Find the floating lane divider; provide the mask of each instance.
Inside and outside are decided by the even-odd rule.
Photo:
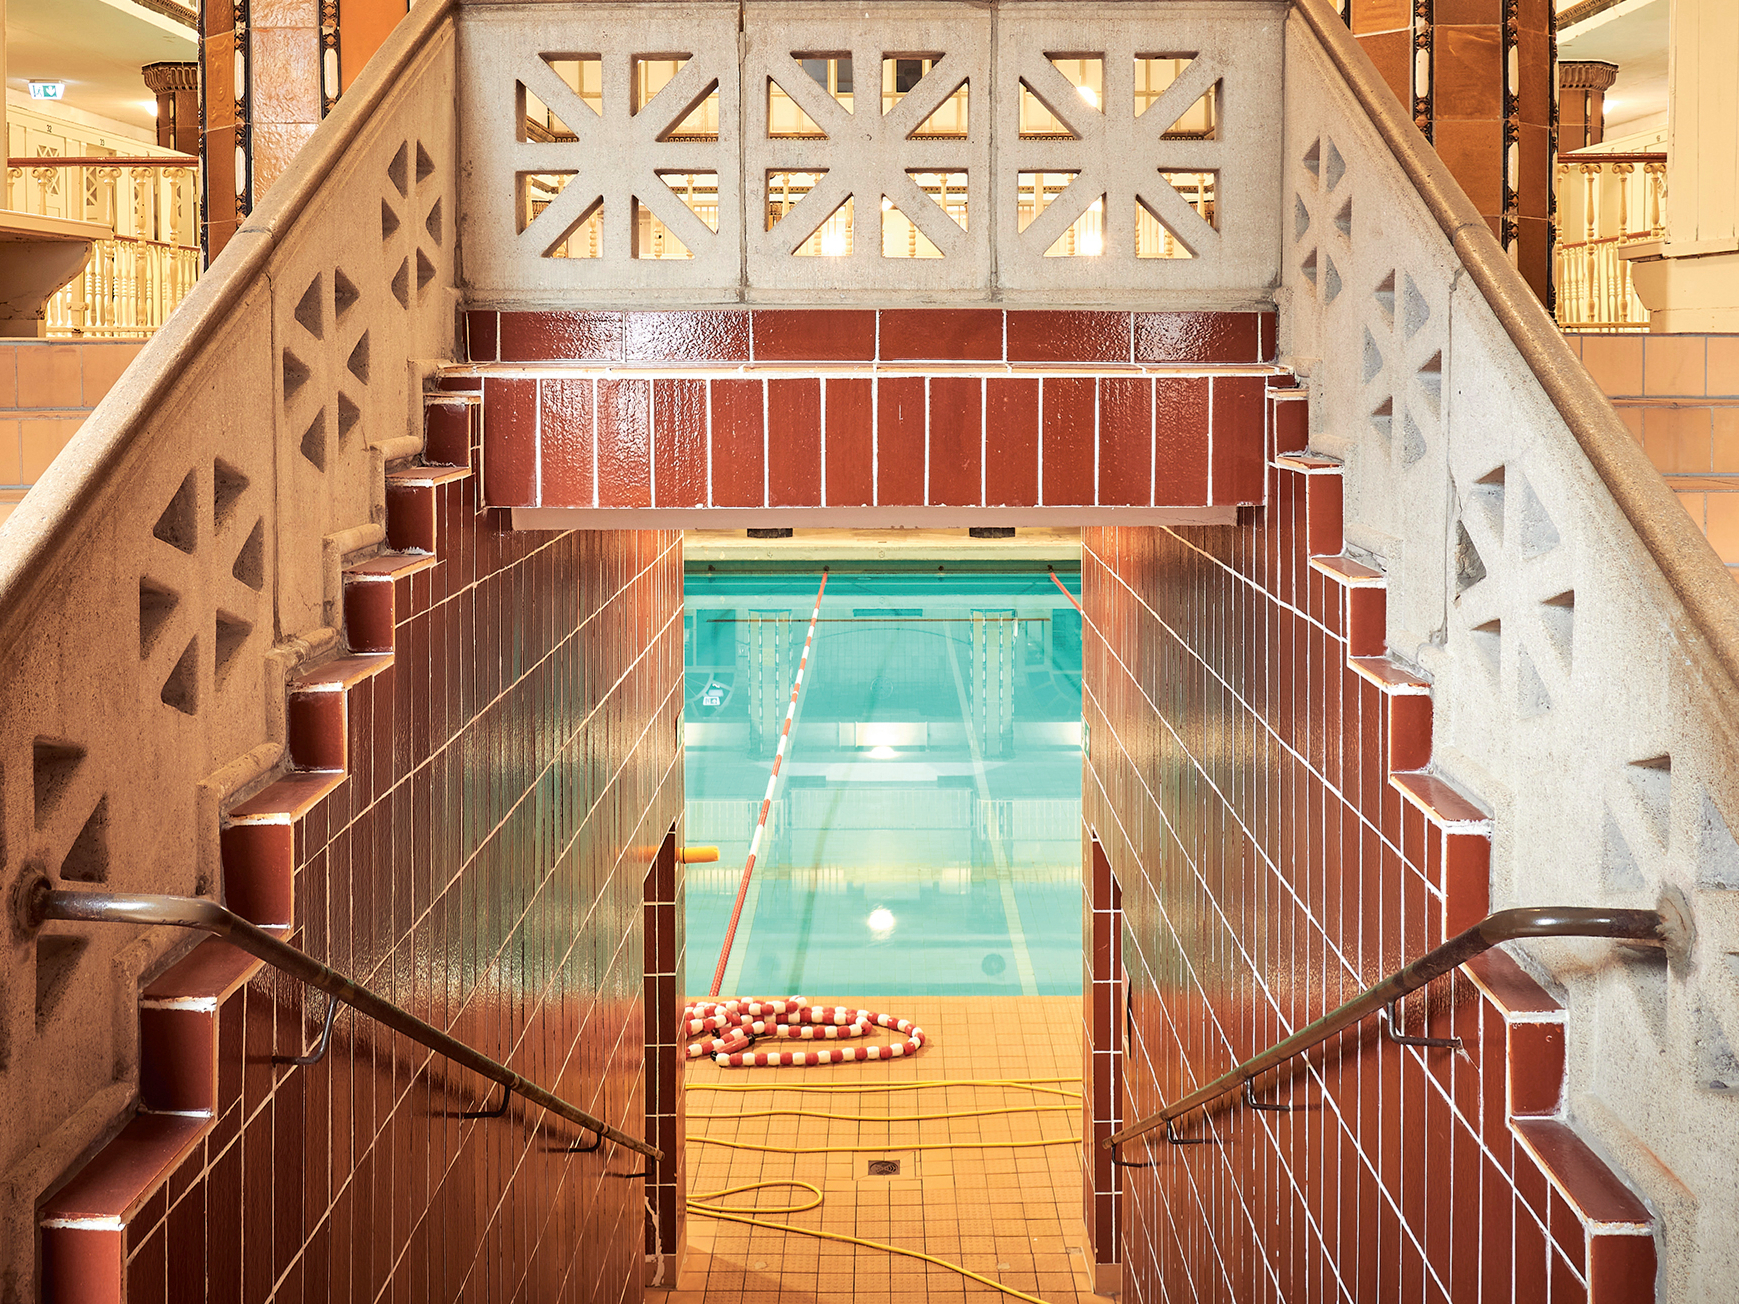
[[[743,999],[697,1002],[684,1009],[684,1032],[691,1036],[714,1032],[722,1034],[687,1046],[690,1060],[707,1056],[723,1067],[812,1066],[864,1061],[885,1061],[914,1055],[926,1044],[923,1030],[908,1021],[872,1011],[841,1006],[810,1006],[802,995],[776,999]],[[769,1036],[782,1040],[837,1041],[867,1036],[877,1029],[891,1030],[904,1039],[885,1045],[828,1047],[812,1050],[750,1051],[756,1039]]]
[[[764,830],[789,744],[790,733],[812,646],[821,603],[829,574],[824,566],[817,595],[767,786],[733,908],[709,992],[710,999],[719,996],[731,949],[742,912]]]
[[[1055,584],[1076,609],[1084,615],[1084,610],[1079,600],[1069,591],[1055,571],[1053,566],[1049,571],[1050,576]]]

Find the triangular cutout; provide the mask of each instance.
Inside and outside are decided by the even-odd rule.
[[[826,131],[770,76],[767,81],[768,113],[768,138],[826,139]]]
[[[1162,133],[1162,139],[1208,141],[1217,140],[1218,106],[1221,84],[1217,79],[1198,99],[1184,109]]]
[[[153,536],[190,556],[195,551],[198,540],[197,517],[197,473],[189,472],[154,525]]]
[[[1334,224],[1343,237],[1350,239],[1352,230],[1353,218],[1353,203],[1350,195],[1336,214],[1334,220]]]
[[[1537,557],[1557,547],[1561,541],[1561,537],[1541,502],[1530,486],[1523,482],[1517,517],[1517,540],[1523,558]]]
[[[415,175],[416,181],[420,184],[428,179],[435,170],[435,164],[421,140],[418,140],[416,151],[416,170]]]
[[[1506,486],[1506,471],[1504,465],[1500,465],[1477,480],[1468,496],[1469,505],[1476,509],[1485,527],[1501,547],[1503,542]]]
[[[1103,223],[1105,198],[1103,194],[1091,202],[1087,208],[1052,244],[1045,252],[1044,257],[1098,256],[1103,253]]]
[[[968,136],[970,79],[963,79],[927,118],[909,133],[907,139],[913,140],[930,139],[964,139]]]
[[[410,299],[410,261],[408,257],[402,260],[390,284],[391,292],[402,308],[408,308]]]
[[[573,54],[565,53],[546,53],[539,56],[555,75],[594,115],[594,119],[602,119],[602,56],[594,53]]]
[[[1332,191],[1338,185],[1344,174],[1345,168],[1344,160],[1333,142],[1328,140],[1324,168],[1324,180],[1328,189]]]
[[[545,248],[541,256],[553,258],[601,258],[604,215],[604,203],[601,195]],[[565,189],[566,177],[562,184]]]
[[[716,233],[718,228],[718,180],[716,172],[681,173],[660,171],[656,174],[666,186],[710,230]]]
[[[419,249],[416,256],[417,269],[416,274],[417,289],[419,293],[437,276],[437,270],[434,264],[423,251]]]
[[[1671,762],[1670,755],[1661,755],[1630,763],[1625,769],[1625,774],[1640,809],[1645,816],[1657,841],[1664,847],[1668,844],[1672,789]]]
[[[1405,337],[1410,339],[1419,331],[1430,317],[1429,305],[1417,288],[1410,276],[1403,276],[1403,287],[1401,311],[1402,326]]]
[[[84,761],[86,750],[74,743],[37,736],[33,744],[33,774],[34,824],[38,832],[46,828],[67,794],[75,774]]]
[[[196,636],[189,643],[166,679],[160,691],[160,698],[163,703],[186,715],[196,715],[198,711],[198,641]]]
[[[1383,367],[1383,359],[1369,328],[1363,330],[1363,351],[1361,365],[1361,384],[1367,384],[1379,374]]]
[[[370,360],[369,332],[365,330],[357,341],[346,362],[346,367],[349,372],[365,385],[369,383]]]
[[[819,257],[845,257],[853,253],[854,219],[853,198],[849,194],[794,252],[794,256]]]
[[[391,238],[398,230],[401,224],[398,216],[384,198],[381,202],[380,216],[382,237],[383,241]]]
[[[576,142],[579,136],[568,123],[522,82],[517,82],[516,93],[520,102],[519,126],[522,140],[533,143]]]
[[[1458,520],[1456,524],[1456,544],[1454,557],[1456,572],[1456,586],[1458,595],[1487,578],[1487,569],[1464,523]]]
[[[1373,297],[1386,325],[1393,327],[1395,316],[1395,274],[1392,270],[1373,291]]]
[[[1702,797],[1697,873],[1697,886],[1701,888],[1728,891],[1739,890],[1739,846],[1726,819],[1706,791]]]
[[[1409,413],[1404,413],[1402,425],[1401,460],[1403,467],[1410,467],[1420,461],[1427,451],[1427,445],[1422,432]]]
[[[226,527],[237,502],[249,485],[248,477],[219,457],[213,464],[213,516],[215,528],[220,531]]]
[[[257,522],[238,554],[232,568],[232,576],[256,592],[263,590],[264,580],[263,549],[263,520]]]
[[[1601,875],[1605,888],[1617,891],[1636,891],[1645,887],[1645,879],[1628,843],[1609,811],[1604,814]]]
[[[1063,194],[1079,175],[1078,170],[1044,172],[1022,172],[1017,174],[1017,232],[1023,232],[1052,204]]]
[[[220,610],[215,614],[214,631],[216,680],[219,687],[223,686],[235,660],[243,648],[252,630],[252,623]]]
[[[317,275],[310,283],[299,301],[294,314],[296,321],[316,339],[323,339],[323,319],[321,297],[321,277]]]
[[[968,229],[969,209],[968,172],[940,172],[928,169],[907,169],[907,174],[937,208],[947,215],[963,230]],[[897,201],[884,195],[883,207],[885,212],[890,205],[897,207]]]
[[[1321,142],[1319,138],[1313,142],[1301,160],[1304,167],[1312,176],[1320,179],[1321,167],[1320,158]]]
[[[1317,288],[1319,275],[1316,249],[1312,249],[1305,257],[1300,264],[1300,270],[1310,284],[1313,289]]]
[[[890,197],[884,195],[881,200],[882,234],[882,252],[884,257],[897,258],[942,258],[943,253]]]
[[[1295,231],[1294,237],[1295,242],[1303,237],[1309,229],[1311,222],[1311,216],[1300,196],[1295,195],[1294,227]]]
[[[109,817],[106,795],[100,799],[63,860],[59,870],[59,877],[63,880],[88,883],[102,883],[107,881],[109,873],[108,827]]]
[[[337,398],[337,430],[340,440],[346,439],[361,417],[361,410],[357,404],[341,391]]]
[[[438,248],[442,245],[444,238],[444,224],[442,200],[437,199],[426,216],[424,225],[426,231]]]
[[[692,258],[693,254],[689,249],[648,206],[641,203],[637,196],[631,200],[633,239],[632,257],[639,259],[658,259],[662,260]]]
[[[408,153],[408,141],[401,144],[387,168],[387,174],[392,184],[402,198],[408,195],[407,167]]]
[[[719,134],[719,83],[715,78],[701,88],[686,104],[677,107],[673,101],[669,109],[670,124],[656,137],[660,142],[681,141],[716,141]]]
[[[1392,396],[1388,396],[1373,410],[1369,418],[1371,426],[1380,435],[1386,446],[1389,442],[1392,434],[1393,406]]]
[[[1342,288],[1342,281],[1337,269],[1331,257],[1324,254],[1323,300],[1325,304],[1330,304],[1337,298]]]
[[[69,989],[72,976],[89,943],[87,938],[43,933],[36,939],[35,990],[35,1007],[36,1025],[39,1032],[45,1030]]]
[[[288,402],[308,380],[311,375],[310,369],[291,350],[285,349],[281,357],[281,363],[284,397]]]
[[[1147,203],[1141,196],[1137,195],[1135,205],[1135,250],[1137,258],[1160,258],[1193,259],[1197,253]]]
[[[179,603],[179,597],[171,590],[142,577],[139,584],[140,658],[147,658],[156,645],[166,624]]]
[[[1019,82],[1020,102],[1020,138],[1033,139],[1078,140],[1078,136],[1055,114],[1044,100],[1034,92],[1025,79],[1021,78]]]
[[[1434,353],[1418,370],[1416,377],[1427,405],[1434,418],[1440,413],[1442,378],[1442,355],[1439,351]]]
[[[1501,620],[1494,619],[1475,626],[1470,630],[1472,645],[1480,660],[1494,679],[1500,678],[1501,669],[1501,647],[1502,639]]]
[[[303,457],[319,471],[323,473],[326,469],[326,415],[323,407],[317,413],[300,441],[300,450]]]
[[[1543,600],[1540,606],[1540,618],[1547,639],[1559,656],[1565,668],[1569,668],[1573,657],[1575,593],[1572,589]]]
[[[341,269],[335,269],[333,279],[334,301],[334,316],[341,320],[360,298],[360,291]]]

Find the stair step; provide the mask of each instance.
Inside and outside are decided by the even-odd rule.
[[[1354,670],[1390,694],[1429,696],[1430,684],[1389,658],[1382,656],[1355,656],[1348,659]]]
[[[394,631],[399,620],[413,614],[412,578],[435,567],[439,560],[433,553],[384,553],[347,570],[343,597],[345,634],[350,647],[356,652],[391,653],[395,645]]]
[[[43,1207],[45,1254],[50,1231],[58,1221],[114,1220],[117,1231],[124,1220],[146,1200],[202,1137],[210,1119],[201,1115],[139,1113]]]
[[[1389,782],[1406,796],[1430,819],[1441,827],[1468,831],[1490,832],[1491,817],[1440,777],[1425,771],[1392,773]]]
[[[399,487],[412,486],[434,486],[452,483],[472,477],[470,466],[449,466],[419,465],[392,469],[386,473],[386,480],[389,486]]]
[[[338,693],[379,673],[393,664],[392,656],[371,653],[337,658],[307,672],[292,682],[289,689],[293,693]]]
[[[304,817],[323,799],[344,781],[344,774],[325,771],[299,771],[286,775],[229,812],[230,820],[234,823],[290,824]]]

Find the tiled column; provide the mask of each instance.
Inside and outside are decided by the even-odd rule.
[[[679,1021],[682,992],[682,914],[677,867],[677,832],[674,825],[662,843],[644,880],[644,967],[646,1111],[644,1136],[663,1152],[663,1159],[649,1164],[646,1194],[657,1216],[657,1228],[648,1225],[646,1251],[649,1257],[663,1256],[663,1272],[649,1266],[646,1277],[647,1286],[675,1288],[685,1241],[685,1171],[683,1140],[685,1114]]]
[[[1350,28],[1427,139],[1431,141],[1541,299],[1549,303],[1552,255],[1552,182],[1556,148],[1555,35],[1550,0],[1344,0]]]
[[[1087,931],[1085,989],[1087,996],[1083,1075],[1088,1088],[1083,1100],[1085,1218],[1093,1251],[1095,1289],[1112,1293],[1120,1288],[1121,1175],[1101,1143],[1121,1126],[1123,1094],[1122,999],[1122,893],[1115,871],[1098,837],[1091,837],[1085,882]]]

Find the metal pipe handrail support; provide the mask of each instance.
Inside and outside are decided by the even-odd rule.
[[[1573,907],[1523,907],[1496,912],[1295,1033],[1249,1059],[1171,1105],[1115,1133],[1100,1143],[1120,1166],[1148,1166],[1120,1158],[1118,1146],[1163,1126],[1168,1143],[1188,1144],[1174,1133],[1175,1120],[1237,1091],[1255,1108],[1275,1108],[1255,1102],[1251,1082],[1263,1073],[1315,1047],[1373,1013],[1383,1013],[1392,1040],[1410,1046],[1460,1048],[1459,1038],[1417,1038],[1400,1035],[1399,1006],[1403,998],[1502,942],[1532,937],[1604,937],[1662,946],[1682,941],[1683,923],[1669,900],[1656,910]]]
[[[344,1004],[503,1087],[503,1108],[516,1095],[598,1135],[598,1145],[577,1148],[577,1153],[597,1149],[605,1138],[657,1161],[663,1157],[661,1150],[604,1122],[318,961],[217,903],[209,899],[135,894],[57,891],[45,880],[38,880],[26,898],[25,915],[33,928],[48,920],[187,927],[207,932],[328,995],[332,1002],[316,1058],[324,1055],[337,1005]],[[309,1057],[299,1057],[293,1063],[308,1062]]]

